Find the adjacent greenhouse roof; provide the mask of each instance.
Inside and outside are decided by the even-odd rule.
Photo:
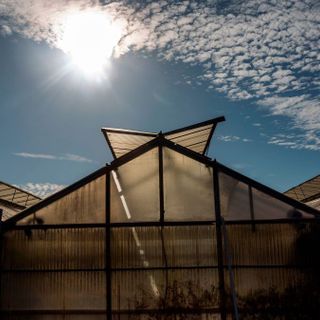
[[[9,203],[23,207],[28,207],[33,205],[41,200],[42,199],[28,192],[17,187],[4,182],[0,181],[0,200],[2,201],[9,202]]]
[[[37,203],[42,199],[32,194],[17,187],[4,182],[0,181],[0,207],[3,207],[3,213],[2,220],[5,220],[12,216],[16,213],[29,207]]]
[[[101,130],[103,133],[109,146],[114,158],[118,158],[132,151],[138,147],[150,141],[161,134],[167,139],[173,142],[200,154],[205,155],[208,151],[209,145],[215,129],[218,123],[224,121],[225,117],[218,117],[207,121],[179,129],[162,133],[148,132],[128,130],[112,128],[102,128]]]
[[[286,195],[296,200],[303,202],[307,202],[313,200],[320,197],[320,175],[318,175],[309,180],[306,181],[292,188],[285,192],[285,196]]]

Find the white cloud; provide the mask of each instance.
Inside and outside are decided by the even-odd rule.
[[[58,156],[47,154],[39,154],[23,152],[18,152],[20,153],[15,153],[13,154],[20,157],[29,158],[34,158],[50,160],[62,160],[80,162],[86,162],[90,163],[94,161],[85,157],[73,154],[65,154],[62,156]]]
[[[243,142],[250,142],[253,140],[245,138],[238,137],[240,136],[230,135],[221,135],[217,137],[217,139],[225,142],[234,142],[238,141]]]
[[[320,48],[319,44],[320,24],[320,8],[318,0],[296,0],[284,1],[262,0],[233,0],[226,2],[224,6],[217,5],[215,1],[200,2],[188,1],[134,2],[116,1],[101,5],[99,0],[58,0],[54,1],[44,0],[0,0],[0,15],[4,17],[2,23],[11,30],[35,41],[47,41],[50,45],[58,47],[63,31],[64,16],[68,13],[95,7],[123,25],[124,33],[114,52],[114,56],[118,57],[130,51],[147,53],[151,52],[161,59],[202,66],[204,71],[193,79],[187,79],[193,86],[203,80],[209,88],[225,94],[231,99],[236,100],[257,99],[267,112],[288,117],[292,119],[296,127],[316,135],[320,125],[319,99],[311,96],[312,92],[319,90],[320,76]]]
[[[7,25],[1,25],[0,23],[0,35],[5,36],[9,36],[13,33],[12,32],[11,28]]]
[[[36,183],[28,182],[28,183],[16,186],[22,189],[40,197],[40,198],[44,198],[52,194],[57,192],[62,189],[66,187],[65,185],[49,183]]]

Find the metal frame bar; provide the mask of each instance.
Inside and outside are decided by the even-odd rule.
[[[160,224],[163,224],[164,220],[165,209],[164,208],[164,185],[163,166],[163,150],[161,145],[159,145],[158,148],[158,155],[159,163],[158,161],[159,169],[159,195],[160,207],[159,205],[160,211]]]
[[[8,188],[2,189],[0,189],[0,192],[4,190],[8,190],[12,189],[16,190],[25,194],[28,194],[33,197],[39,200],[41,200],[41,198],[33,194],[18,187],[13,186],[5,182],[1,181],[0,180],[0,185],[3,185],[7,187]]]
[[[68,187],[26,209],[3,223],[4,230],[6,230],[14,225],[18,221],[68,194],[95,179],[101,176],[109,170],[113,170],[118,167],[126,163],[148,151],[158,146],[164,146],[204,164],[212,167],[219,168],[219,170],[241,181],[246,183],[267,194],[296,208],[312,214],[317,217],[320,217],[320,212],[317,210],[284,195],[266,186],[231,169],[205,156],[186,148],[176,144],[164,138],[163,135],[159,135],[154,139],[123,156],[120,158],[114,160],[108,167],[104,167],[96,171],[80,180]]]
[[[21,315],[45,315],[49,314],[56,315],[101,315],[105,314],[105,310],[93,309],[72,309],[74,310],[68,309],[62,309],[64,310],[58,309],[54,310],[50,309],[36,309],[34,310],[1,310],[0,314]],[[130,314],[138,315],[141,314],[152,314],[156,313],[165,314],[177,314],[181,313],[190,314],[215,313],[219,313],[219,308],[204,308],[200,309],[180,308],[167,310],[161,309],[142,309],[132,310],[128,309],[118,310],[113,310],[112,313],[113,315]]]
[[[248,185],[249,201],[250,212],[250,216],[252,221],[252,230],[253,232],[256,231],[255,223],[254,220],[255,222],[254,207],[253,200],[252,189],[251,185]]]
[[[114,268],[110,268],[111,272],[130,272],[153,271],[190,270],[219,269],[219,266],[211,265],[191,266],[168,266],[146,267],[132,267]],[[289,264],[281,265],[276,264],[252,265],[247,265],[231,264],[228,266],[227,264],[223,264],[222,268],[226,271],[230,265],[232,269],[288,269],[307,270],[315,267],[311,265],[293,265]],[[105,272],[105,268],[100,268],[84,269],[78,268],[80,269],[2,269],[1,272],[4,273],[55,273],[78,272]]]
[[[107,168],[105,166],[95,171],[89,175],[79,180],[71,185],[52,195],[37,203],[5,221],[3,226],[5,230],[6,229],[13,225],[18,221],[32,214],[46,206],[63,197],[95,179],[100,177],[106,172]]]
[[[229,175],[245,183],[250,185],[258,190],[263,192],[291,206],[304,211],[311,214],[315,215],[315,216],[320,218],[320,213],[318,210],[308,206],[287,196],[256,181],[233,170],[225,166],[218,162],[216,162],[218,167],[220,171]]]
[[[202,122],[198,123],[188,126],[166,132],[162,135],[166,136],[179,133],[190,130],[195,129],[209,125],[212,125],[208,138],[207,138],[205,147],[202,153],[204,155],[209,146],[215,129],[218,123],[225,121],[225,117],[221,116],[222,117],[218,117]],[[116,154],[109,137],[108,134],[109,133],[123,134],[130,135],[149,137],[154,137],[154,138],[158,135],[157,133],[149,132],[138,131],[122,129],[110,128],[101,128],[101,132],[102,132],[105,138],[114,159],[118,159],[117,158]],[[118,158],[124,157],[123,155]]]
[[[111,203],[110,198],[111,192],[110,194],[111,186],[111,172],[110,170],[106,172],[106,201],[105,205],[106,213],[105,219],[106,221],[105,228],[106,226],[105,232],[106,236],[105,251],[105,260],[106,294],[106,320],[112,320],[112,276],[111,267],[112,263],[111,258],[111,229],[110,225],[111,219]]]
[[[205,155],[207,155],[209,148],[211,140],[217,125],[217,123],[213,125],[210,132],[209,136],[207,140],[207,142],[204,149],[202,154]]]
[[[217,252],[218,267],[219,285],[220,302],[221,318],[222,320],[226,320],[227,315],[226,312],[226,295],[224,279],[224,265],[223,248],[222,225],[221,211],[220,202],[220,190],[219,185],[218,166],[215,165],[213,169],[213,177],[214,199],[215,208],[216,224],[216,230]]]
[[[191,125],[187,126],[177,129],[165,132],[164,134],[165,136],[177,133],[184,131],[195,129],[200,127],[212,124],[217,124],[217,123],[225,121],[225,117],[224,116],[220,116],[220,117],[213,118],[208,120]]]

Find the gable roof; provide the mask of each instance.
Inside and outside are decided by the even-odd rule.
[[[320,175],[318,175],[314,177],[290,189],[285,192],[284,194],[294,199],[302,202],[306,202],[320,198]]]
[[[12,217],[3,223],[3,229],[7,230],[18,221],[30,215],[54,202],[67,195],[88,183],[115,169],[120,166],[159,146],[166,147],[206,165],[228,174],[232,177],[250,185],[272,197],[285,203],[293,207],[304,211],[320,219],[320,212],[317,210],[307,205],[289,197],[258,182],[235,171],[219,163],[215,160],[212,160],[208,157],[188,148],[169,140],[161,133],[160,133],[149,141],[133,150],[129,151],[120,157],[115,159],[110,163],[71,185],[63,189]]]
[[[225,117],[218,117],[189,126],[163,133],[148,132],[110,128],[102,128],[101,130],[115,159],[120,157],[126,154],[140,146],[150,141],[161,134],[168,140],[187,148],[204,156],[208,151],[213,134],[216,127],[219,122],[225,121]]]
[[[30,193],[17,187],[2,181],[0,181],[0,206],[4,207],[9,209],[8,210],[4,209],[2,219],[3,221],[7,219],[17,212],[22,210],[35,204],[41,200],[41,198]]]

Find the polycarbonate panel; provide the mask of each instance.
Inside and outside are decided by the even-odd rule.
[[[129,152],[150,141],[156,137],[156,133],[152,136],[139,134],[130,134],[123,132],[108,132],[107,130],[105,131],[108,136],[110,143],[115,154],[117,158]]]
[[[135,312],[134,315],[130,312],[126,313],[120,312],[113,312],[112,320],[159,320],[177,319],[182,320],[221,320],[220,314],[216,308],[211,311],[207,309],[205,311],[201,312],[198,310],[195,311],[191,309],[186,309],[182,311],[171,311],[168,315],[168,312],[163,312],[161,315],[161,311],[156,310],[150,311],[142,311],[138,313]]]
[[[117,168],[111,175],[111,222],[155,221],[159,221],[159,169],[158,148],[154,148],[129,162]]]
[[[168,227],[163,228],[163,236],[167,265],[171,267],[188,266],[217,266],[216,239],[214,224],[209,226],[190,226]]]
[[[310,218],[314,218],[314,216],[292,206],[265,193],[258,190],[252,187],[253,200],[254,210],[254,218],[258,220],[259,219],[284,219],[289,218],[287,219]]]
[[[259,224],[251,225],[227,225],[226,228],[228,241],[229,245],[228,250],[231,255],[233,264],[238,266],[251,265],[256,266],[275,265],[282,266],[287,265],[296,266],[301,265],[301,261],[296,261],[297,253],[297,242],[299,238],[299,227],[294,224]],[[224,263],[228,263],[226,259]]]
[[[0,209],[2,209],[2,219],[0,220],[4,221],[13,216],[17,214],[20,210],[13,206],[4,206],[0,201]]]
[[[211,221],[215,219],[214,207],[213,184],[213,169],[201,163],[179,153],[171,150],[167,148],[163,148],[164,180],[164,194],[165,220],[174,221],[195,221],[206,220]]]
[[[91,228],[75,229],[56,229],[42,230],[38,229],[20,230],[13,230],[5,233],[3,243],[2,268],[8,270],[19,270],[23,269],[34,270],[63,269],[83,269],[104,268],[105,246],[105,229],[101,228]]]
[[[0,181],[0,200],[4,200],[23,207],[28,207],[42,200],[38,197],[28,192],[9,184]]]
[[[112,268],[145,267],[175,267],[186,266],[190,267],[199,266],[217,266],[215,233],[215,226],[181,226],[177,227],[142,227],[112,228]]]
[[[218,303],[218,273],[216,269],[187,269],[183,270],[161,270],[157,271],[153,270],[137,271],[121,271],[113,272],[112,277],[112,291],[113,303],[112,307],[114,311],[125,310],[145,310],[162,308],[165,302],[167,308],[194,308],[197,301],[200,305],[200,309],[203,308],[217,307]]]
[[[144,267],[160,267],[164,266],[164,262],[161,238],[160,229],[156,227],[130,227],[126,228],[113,228],[112,231],[111,249],[112,257],[111,259],[113,268]]]
[[[306,199],[314,196],[320,193],[320,175],[318,175],[313,178],[302,183],[297,186],[292,188],[285,192],[286,195],[295,199],[299,201],[302,201]]]
[[[90,223],[101,223],[105,222],[105,176],[103,175],[75,190],[38,211],[22,220],[20,220],[18,224],[57,224]]]
[[[2,300],[1,302],[2,310],[66,310],[70,309],[81,310],[98,310],[105,309],[106,305],[106,281],[104,272],[44,272],[6,272],[2,274],[1,284]]]
[[[219,179],[220,199],[220,203],[221,213],[225,220],[248,220],[251,218],[250,214],[249,193],[248,185],[247,185],[232,177],[221,172],[219,172]]]
[[[202,154],[204,151],[213,126],[213,124],[210,124],[205,126],[183,131],[178,132],[164,136],[168,139],[182,146]]]
[[[306,278],[306,276],[300,269],[296,268],[256,268],[250,267],[252,268],[235,268],[233,269],[236,291],[239,298],[240,296],[239,302],[243,299],[249,294],[250,294],[264,290],[274,289],[282,293],[286,288],[298,285],[304,282]],[[230,294],[230,281],[229,274],[226,270],[225,275],[225,279],[226,287]]]
[[[66,310],[65,314],[53,314],[42,312],[44,313],[39,314],[38,312],[33,313],[33,314],[29,312],[26,314],[12,315],[14,314],[2,314],[1,317],[2,320],[106,320],[106,315],[101,313],[102,314],[97,314],[96,312],[92,312],[92,314],[91,314],[87,312],[84,314],[69,314]]]

